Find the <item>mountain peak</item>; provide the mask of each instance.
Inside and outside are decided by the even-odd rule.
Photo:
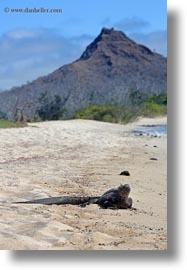
[[[109,36],[117,37],[123,39],[128,37],[121,31],[117,30],[116,30],[113,28],[109,28],[103,27],[99,36],[103,37],[104,35],[106,38],[107,34]]]
[[[147,97],[166,92],[167,72],[167,59],[158,54],[153,52],[148,48],[135,42],[126,36],[123,32],[112,29],[103,28],[100,33],[96,38],[86,49],[80,58],[72,63],[61,67],[50,74],[40,78],[30,83],[7,92],[0,93],[0,107],[2,112],[7,114],[10,120],[15,118],[15,107],[24,108],[24,113],[28,118],[32,118],[37,115],[38,109],[41,105],[39,101],[41,95],[46,93],[51,101],[57,94],[61,99],[65,113],[64,118],[72,117],[77,112],[91,105],[100,105],[104,106],[114,104],[121,106],[128,106],[129,102],[134,95],[137,96]]]
[[[108,46],[109,45],[114,42],[122,42],[126,41],[126,43],[131,40],[123,33],[123,32],[115,30],[114,28],[108,29],[110,28],[102,28],[102,29],[100,33],[95,39],[86,49],[82,55],[79,60],[86,60],[90,58],[97,49],[102,47],[102,50],[105,50]]]
[[[110,34],[115,31],[114,28],[108,29],[110,28],[103,27],[101,31],[101,34],[100,35],[106,34]]]
[[[116,30],[113,28],[109,29],[104,27],[101,31],[100,33],[95,39],[86,49],[83,53],[79,60],[83,60],[84,61],[90,59],[88,60],[99,58],[99,59],[103,58],[107,60],[107,62],[109,57],[111,63],[111,58],[113,58],[117,56],[123,58],[129,58],[133,59],[137,61],[150,61],[149,57],[150,55],[154,55],[152,51],[148,48],[145,46],[138,44],[129,38],[121,31]]]

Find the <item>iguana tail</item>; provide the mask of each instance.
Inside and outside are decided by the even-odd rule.
[[[38,204],[51,205],[55,204],[56,205],[70,204],[75,205],[82,205],[93,204],[97,204],[97,202],[100,197],[73,197],[66,196],[62,197],[53,197],[49,198],[39,199],[28,201],[19,202],[15,202],[15,204]]]

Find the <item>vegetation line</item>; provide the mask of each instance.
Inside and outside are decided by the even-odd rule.
[[[138,91],[132,91],[130,95],[128,103],[126,106],[118,105],[109,105],[105,106],[97,105],[92,105],[76,113],[71,119],[87,119],[100,121],[114,123],[118,123],[125,124],[135,119],[139,116],[150,117],[156,117],[167,114],[167,94],[163,93],[158,95],[153,95],[152,97],[148,97],[144,95]],[[8,119],[4,113],[0,111],[0,128],[23,127],[27,125],[26,121],[32,122],[43,121],[58,120],[67,119],[65,115],[66,111],[64,108],[64,103],[61,98],[61,97],[56,95],[51,101],[45,92],[39,97],[39,107],[36,114],[33,119],[26,119],[22,112],[17,115],[14,122],[12,121],[8,121]]]
[[[93,105],[89,107],[86,108],[80,112],[76,113],[74,117],[76,119],[88,119],[101,121],[115,123],[120,123],[125,124],[133,120],[139,116],[150,117],[156,117],[167,114],[167,94],[161,94],[157,96],[153,96],[145,101],[133,102],[132,104],[128,104],[128,106],[117,106],[113,105],[109,106],[103,106]]]

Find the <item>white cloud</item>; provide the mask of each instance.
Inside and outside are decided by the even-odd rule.
[[[32,38],[36,37],[39,33],[37,32],[32,31],[28,31],[24,29],[19,29],[17,30],[11,31],[5,34],[5,37],[16,40],[17,39]]]
[[[138,43],[141,44],[145,45],[151,49],[152,50],[165,56],[167,55],[167,31],[154,31],[156,32],[151,32],[146,34],[138,33],[134,33],[129,36]]]
[[[44,29],[33,30],[23,29],[17,29],[6,33],[0,37],[0,75],[1,79],[0,86],[0,90],[9,89],[14,86],[18,86],[28,81],[31,81],[36,78],[47,74],[53,71],[63,65],[71,62],[79,58],[86,47],[95,37],[85,34],[78,36],[67,38],[63,36],[54,30]],[[138,33],[130,33],[129,36],[137,42],[143,44],[156,51],[164,55],[167,53],[167,36],[166,31],[157,31],[146,34]],[[138,19],[133,21],[126,21],[126,28],[128,25],[128,29],[134,29],[141,26],[142,27],[147,25],[144,21],[137,27]]]
[[[133,31],[138,31],[146,28],[150,26],[150,24],[146,21],[138,17],[132,17],[128,18],[125,18],[115,23],[114,22],[114,27],[117,29],[124,31],[125,33],[129,33]]]
[[[88,35],[84,35],[77,37],[66,38],[53,30],[46,29],[38,30],[17,29],[9,32],[0,37],[0,77],[4,79],[0,81],[0,90],[8,89],[14,86],[18,86],[26,82],[37,78],[37,77],[45,75],[53,71],[57,68],[78,58],[93,38]]]

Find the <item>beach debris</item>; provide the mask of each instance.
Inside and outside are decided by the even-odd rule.
[[[123,171],[119,174],[125,176],[130,176],[130,175],[129,171],[125,170],[126,171]]]

